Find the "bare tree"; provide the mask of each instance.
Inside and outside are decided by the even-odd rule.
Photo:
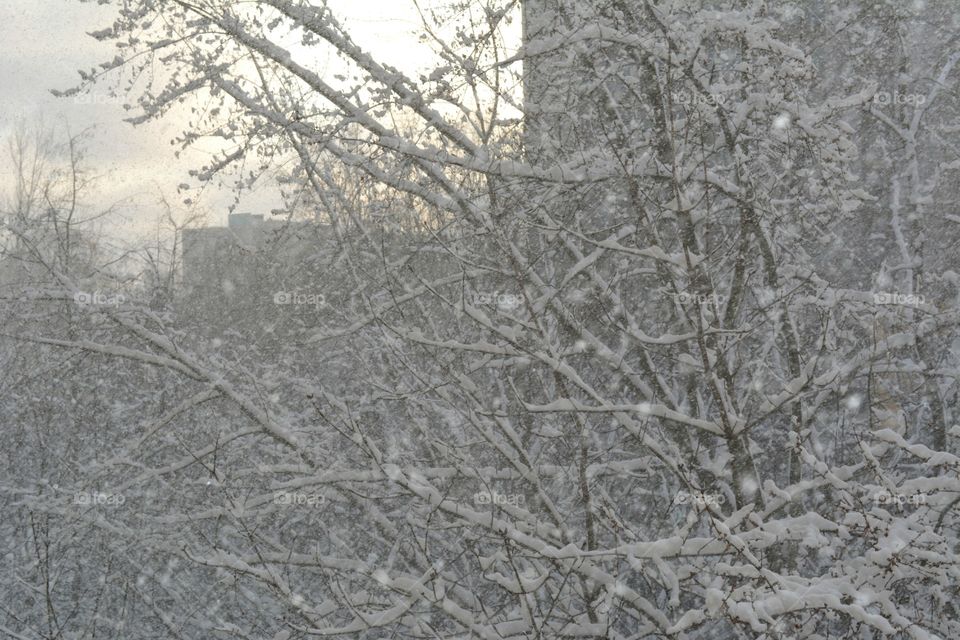
[[[904,371],[924,377],[939,404],[956,377],[955,356],[909,368],[904,353],[929,354],[929,344],[953,345],[958,313],[947,301],[852,285],[824,260],[872,195],[857,178],[856,116],[876,118],[905,136],[906,154],[893,180],[892,221],[923,205],[925,184],[915,148],[926,106],[896,122],[874,107],[877,85],[868,81],[822,90],[814,60],[761,3],[598,2],[470,2],[422,16],[442,65],[416,79],[363,51],[325,3],[142,0],[120,3],[114,25],[94,35],[119,47],[105,74],[124,68],[136,82],[161,60],[167,72],[139,95],[139,124],[188,99],[199,106],[181,142],[219,135],[228,151],[194,175],[202,181],[237,163],[252,162],[257,172],[293,162],[286,185],[298,206],[333,226],[335,244],[323,246],[320,288],[334,303],[308,319],[290,320],[291,307],[269,307],[274,291],[256,291],[275,320],[236,325],[208,341],[199,327],[171,322],[144,308],[94,308],[111,332],[35,338],[73,353],[119,360],[165,390],[120,444],[118,458],[87,475],[127,497],[128,509],[100,510],[94,523],[151,559],[174,558],[188,568],[137,593],[164,633],[222,637],[410,635],[420,637],[956,637],[958,458],[947,450],[945,408],[930,410],[932,442],[873,418],[907,391],[876,377]],[[328,51],[338,55],[345,72],[322,76],[312,62]],[[524,16],[524,46],[511,51],[504,29]],[[939,87],[955,74],[951,58],[937,65]],[[949,138],[952,128],[931,122],[930,137]],[[900,269],[916,269],[907,239]],[[923,408],[899,403],[905,421]]]

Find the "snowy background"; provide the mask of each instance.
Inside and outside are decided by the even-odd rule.
[[[516,638],[839,639],[960,637],[960,393],[959,15],[952,2],[700,0],[457,0],[378,2],[179,0],[47,1],[0,8],[11,65],[3,71],[4,158],[0,204],[0,636],[18,639],[167,638]]]

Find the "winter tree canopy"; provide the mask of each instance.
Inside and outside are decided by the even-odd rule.
[[[366,50],[331,0],[98,0],[115,9],[115,20],[90,36],[113,45],[117,56],[85,71],[64,97],[107,86],[126,96],[132,126],[162,119],[183,124],[167,154],[202,143],[218,151],[185,177],[163,220],[166,241],[130,247],[108,241],[83,195],[97,186],[84,162],[83,139],[15,136],[8,146],[16,184],[3,202],[0,262],[3,456],[0,636],[15,638],[523,638],[830,639],[960,637],[960,455],[957,404],[960,361],[958,17],[951,2],[702,0],[458,0],[413,2],[434,67],[417,71]],[[198,189],[229,188],[240,194],[266,181],[280,188],[286,206],[261,218],[232,215],[229,235],[178,216]]]

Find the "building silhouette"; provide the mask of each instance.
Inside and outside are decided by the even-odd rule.
[[[322,278],[324,260],[332,254],[335,244],[331,227],[310,222],[267,220],[262,214],[236,213],[229,216],[227,226],[184,229],[182,233],[181,310],[202,318],[213,326],[236,322],[238,318],[254,321],[268,318],[284,292],[313,291]]]

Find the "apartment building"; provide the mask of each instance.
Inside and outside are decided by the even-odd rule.
[[[330,255],[335,245],[331,227],[311,223],[266,219],[262,214],[236,213],[229,216],[227,226],[183,229],[182,236],[181,308],[186,312],[199,315],[218,325],[229,316],[232,322],[241,317],[249,319],[267,317],[277,304],[284,304],[284,293],[296,293],[302,290],[314,290],[322,277],[324,257]]]

